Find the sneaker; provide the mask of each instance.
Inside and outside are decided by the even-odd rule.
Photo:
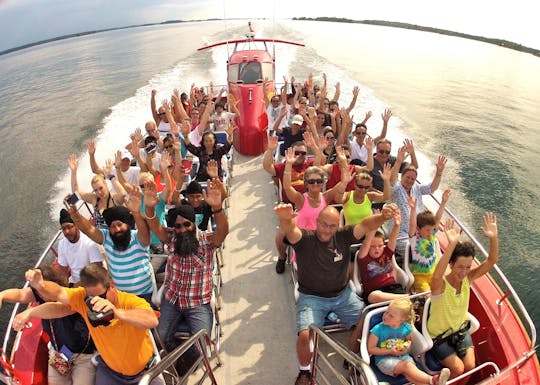
[[[310,371],[306,370],[300,370],[297,378],[295,382],[295,385],[311,385],[313,384],[312,375]]]
[[[433,376],[432,380],[432,384],[435,385],[445,385],[447,382],[449,378],[450,374],[450,370],[447,368],[443,368],[440,373]]]
[[[285,265],[286,261],[285,259],[278,259],[275,267],[276,273],[280,274],[284,273],[285,269]]]

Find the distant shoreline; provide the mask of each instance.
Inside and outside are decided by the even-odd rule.
[[[382,26],[406,29],[417,30],[426,32],[435,33],[451,36],[480,41],[485,43],[492,44],[518,51],[531,54],[540,58],[540,50],[524,46],[507,40],[491,38],[452,31],[448,30],[422,26],[413,24],[378,20],[355,20],[344,18],[323,17],[311,18],[299,17],[292,20],[313,21],[324,21],[350,23],[364,24]]]
[[[540,50],[524,46],[510,41],[468,34],[458,32],[406,23],[377,20],[354,20],[345,18],[323,17],[312,18],[300,17],[296,17],[291,20],[310,21],[322,21],[363,24],[408,29],[440,34],[474,40],[495,45],[540,57]],[[96,30],[77,33],[51,38],[0,51],[0,56],[36,46],[56,41],[104,32],[133,28],[159,25],[180,23],[198,21],[203,21],[222,20],[220,19],[208,19],[206,20],[190,20],[186,21],[178,20],[173,20],[156,23],[151,23],[119,27]]]

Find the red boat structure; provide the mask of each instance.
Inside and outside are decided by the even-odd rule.
[[[267,149],[267,131],[268,119],[266,112],[264,86],[269,96],[275,91],[275,44],[278,43],[294,45],[303,47],[303,44],[284,40],[255,38],[255,32],[249,23],[249,30],[244,39],[224,41],[197,49],[200,51],[224,45],[233,45],[233,49],[227,62],[227,78],[229,98],[236,103],[240,114],[237,123],[239,129],[234,138],[234,148],[243,155],[250,155],[254,156],[262,154]],[[267,43],[273,43],[273,54],[269,51]]]

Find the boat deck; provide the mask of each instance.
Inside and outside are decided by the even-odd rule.
[[[283,275],[276,274],[274,267],[277,257],[274,242],[277,220],[272,210],[276,199],[272,180],[262,167],[262,156],[250,157],[235,154],[230,204],[228,211],[230,232],[225,242],[224,258],[221,319],[223,332],[221,354],[224,365],[214,372],[219,385],[263,384],[268,385],[280,385],[293,382],[298,372],[295,347],[296,341],[296,332],[294,310],[294,302],[289,266]]]

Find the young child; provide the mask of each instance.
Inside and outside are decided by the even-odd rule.
[[[450,190],[446,189],[442,195],[441,203],[435,216],[428,210],[423,211],[416,216],[411,215],[410,221],[409,232],[411,253],[410,258],[410,267],[414,277],[414,283],[411,292],[418,293],[430,290],[430,282],[437,262],[441,256],[440,246],[436,234],[447,202],[450,196]],[[416,212],[416,200],[410,196],[408,203],[411,208],[411,213]]]
[[[394,217],[394,224],[390,233],[387,245],[384,244],[385,238],[383,233],[379,231],[373,231],[367,233],[358,253],[359,256],[357,261],[363,289],[364,300],[370,303],[382,302],[402,297],[405,293],[404,288],[396,281],[394,268],[392,262],[400,226],[401,218],[399,212]]]
[[[414,319],[414,313],[413,306],[410,300],[406,298],[392,300],[388,308],[383,314],[382,321],[371,329],[368,339],[368,352],[375,357],[375,364],[380,371],[387,375],[393,376],[404,375],[409,382],[416,384],[442,385],[446,384],[450,374],[449,368],[445,368],[437,375],[431,376],[417,368],[412,358],[408,352],[410,347],[412,330],[412,322]]]

